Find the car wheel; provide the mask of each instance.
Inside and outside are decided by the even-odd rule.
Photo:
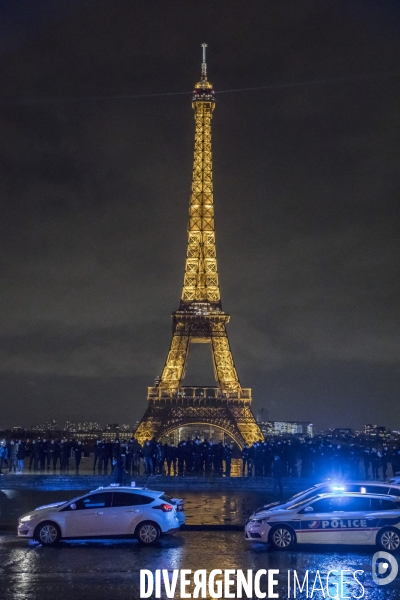
[[[55,523],[50,521],[45,521],[38,526],[35,531],[35,539],[40,542],[44,546],[51,546],[57,544],[61,538],[61,532],[59,526]]]
[[[144,545],[150,545],[155,543],[159,539],[161,532],[159,527],[156,523],[152,522],[143,522],[137,527],[136,532],[136,536],[139,542]]]
[[[399,549],[400,545],[400,533],[398,529],[392,528],[388,528],[379,532],[377,538],[377,544],[382,550],[387,551],[395,551]]]
[[[284,525],[278,525],[272,529],[270,534],[269,539],[274,548],[278,550],[287,550],[294,546],[296,542],[296,538],[295,534],[292,529]]]

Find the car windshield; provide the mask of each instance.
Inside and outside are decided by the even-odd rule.
[[[307,495],[311,493],[312,494],[316,490],[318,486],[314,486],[306,490],[299,492],[291,497],[287,502],[291,502],[302,496],[305,494],[307,494]]]
[[[309,504],[309,503],[319,497],[316,494],[315,496],[309,497],[305,499],[303,499],[297,503],[291,505],[286,507],[285,510],[289,510],[287,511],[298,509]]]

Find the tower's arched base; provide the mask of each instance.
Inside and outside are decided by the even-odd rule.
[[[175,403],[172,401],[165,403],[162,407],[158,401],[151,401],[135,433],[135,437],[142,445],[148,439],[159,439],[179,427],[196,424],[214,426],[220,428],[231,437],[242,449],[246,443],[250,444],[264,438],[255,420],[249,405],[245,403],[214,402],[211,406],[190,406],[182,399]]]

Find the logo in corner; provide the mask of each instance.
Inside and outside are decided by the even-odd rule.
[[[372,576],[374,583],[381,586],[386,585],[392,582],[396,577],[398,573],[398,563],[396,559],[390,554],[386,552],[381,551],[374,553],[372,561]]]

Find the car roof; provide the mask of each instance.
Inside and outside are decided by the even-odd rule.
[[[94,493],[100,490],[107,491],[114,491],[119,492],[117,491],[133,492],[133,493],[138,491],[142,492],[143,491],[150,494],[159,495],[165,492],[155,490],[151,490],[146,488],[129,486],[115,486],[111,485],[109,486],[102,486],[94,490],[92,490],[88,493]]]
[[[324,486],[346,486],[346,485],[350,486],[356,485],[367,486],[390,487],[400,488],[400,483],[387,481],[388,482],[368,480],[348,481],[343,481],[329,480],[317,484],[308,490],[304,490],[304,492]]]
[[[376,498],[381,500],[384,499],[389,499],[398,502],[399,500],[398,496],[387,494],[382,495],[382,494],[371,493],[351,492],[347,492],[345,491],[340,493],[336,492],[322,493],[317,495],[314,499],[317,498],[319,499],[324,498],[351,497],[361,498],[369,497],[367,498]]]

